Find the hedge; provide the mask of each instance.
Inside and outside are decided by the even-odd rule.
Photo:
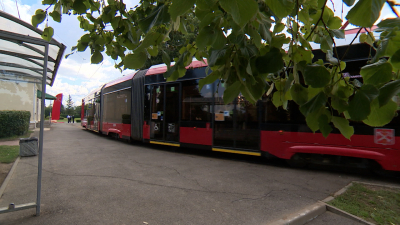
[[[30,120],[31,114],[29,111],[3,110],[5,111],[0,111],[0,138],[3,137],[8,137],[18,135],[22,135],[26,133],[28,131],[29,127]]]

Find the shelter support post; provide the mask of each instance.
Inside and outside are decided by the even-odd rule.
[[[37,190],[36,212],[36,216],[40,216],[40,211],[41,193],[41,189],[42,167],[43,150],[44,128],[44,124],[45,114],[44,116],[45,108],[45,94],[42,94],[41,99],[41,105],[40,122],[40,126],[39,145],[38,166]],[[42,82],[42,93],[46,93],[47,68],[48,56],[49,45],[48,42],[45,46],[44,59],[43,75]]]

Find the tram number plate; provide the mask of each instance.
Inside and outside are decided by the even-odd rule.
[[[376,144],[387,145],[394,145],[395,143],[395,130],[393,129],[389,129],[375,128],[374,135],[374,141]]]
[[[173,123],[168,123],[168,132],[173,133],[175,133],[175,124]]]

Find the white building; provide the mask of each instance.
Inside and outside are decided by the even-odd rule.
[[[37,28],[33,27],[32,25],[4,12],[0,11],[0,110],[25,110],[31,112],[30,123],[33,125],[40,121],[41,107],[41,99],[39,99],[43,85],[42,78],[46,76],[46,84],[52,86],[54,82],[65,48],[65,46],[53,39],[49,42],[43,40],[41,36],[43,32]],[[52,96],[46,94],[46,99],[51,99]]]

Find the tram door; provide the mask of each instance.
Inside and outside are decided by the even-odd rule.
[[[101,130],[99,129],[100,113],[100,96],[96,96],[93,103],[94,111],[93,121],[93,125],[92,129],[97,131]]]
[[[218,91],[215,95],[214,116],[214,141],[213,145],[216,147],[230,148],[248,150],[255,150],[259,149],[260,136],[260,132],[258,120],[258,113],[257,106],[252,104],[246,100],[244,96],[240,94],[233,102],[225,105],[223,99],[224,87],[220,84]]]
[[[151,108],[151,115],[150,138],[154,140],[166,141],[171,142],[179,142],[179,97],[180,83],[174,83],[172,84],[152,85]]]

